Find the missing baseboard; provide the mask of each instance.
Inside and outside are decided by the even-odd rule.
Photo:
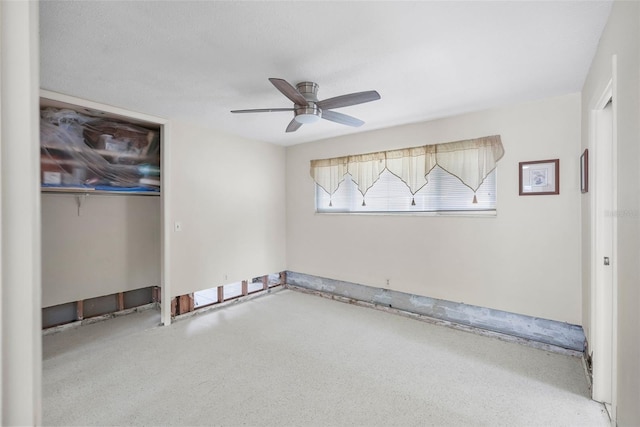
[[[130,312],[150,304],[157,306],[155,295],[158,294],[157,287],[152,286],[143,288],[90,298],[42,308],[42,326],[43,330],[47,330],[56,327],[72,324],[81,323],[85,324],[93,319],[99,321],[104,318],[108,318]]]
[[[88,325],[131,314],[151,310],[159,310],[160,308],[158,302],[153,302],[148,304],[111,313],[86,319],[78,320],[55,326],[43,329],[42,334],[45,336]]]
[[[241,296],[221,302],[200,307],[194,310],[182,314],[178,314],[172,318],[174,321],[178,321],[193,317],[193,316],[212,311],[218,310],[234,305],[252,300],[284,289],[280,284],[262,291],[252,293],[245,296]]]

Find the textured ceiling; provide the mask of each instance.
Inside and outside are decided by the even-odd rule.
[[[477,1],[460,2],[298,1],[200,1],[41,1],[40,7],[41,88],[47,89],[158,116],[184,120],[243,137],[287,145],[436,118],[580,91],[611,7],[611,1],[521,1],[499,2]],[[353,128],[324,120],[287,135],[284,131],[293,113],[230,114],[231,109],[292,107],[291,103],[270,84],[268,77],[280,77],[290,82],[313,81],[321,85],[317,97],[324,99],[356,91],[378,90],[382,100],[335,110],[365,120],[363,127]]]

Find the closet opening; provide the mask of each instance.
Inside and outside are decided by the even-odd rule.
[[[166,120],[56,93],[42,90],[40,100],[40,137],[42,252],[42,328],[49,329],[68,324],[92,322],[136,311],[158,309],[158,323],[163,323],[160,308],[163,280],[168,281],[164,270],[164,199],[162,191],[162,153],[164,149]]]

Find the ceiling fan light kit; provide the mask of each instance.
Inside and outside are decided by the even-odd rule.
[[[359,92],[340,96],[321,101],[317,99],[318,84],[313,82],[300,82],[294,87],[285,80],[271,77],[269,81],[294,104],[293,108],[275,108],[240,110],[231,110],[232,113],[272,112],[293,111],[294,117],[287,127],[285,132],[294,132],[304,124],[311,124],[323,119],[350,126],[357,127],[365,123],[356,118],[330,110],[334,108],[339,108],[374,101],[380,99],[380,95],[375,91]]]
[[[294,118],[298,123],[305,124],[314,123],[320,120],[321,116],[321,111],[315,105],[312,109],[308,107],[296,109]]]

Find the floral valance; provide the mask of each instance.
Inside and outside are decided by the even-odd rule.
[[[499,134],[481,138],[438,144],[428,145],[394,150],[311,161],[311,175],[315,182],[331,196],[348,173],[364,197],[385,169],[402,180],[414,195],[427,184],[429,174],[436,165],[457,178],[475,193],[489,173],[495,169],[497,161],[505,154]]]

